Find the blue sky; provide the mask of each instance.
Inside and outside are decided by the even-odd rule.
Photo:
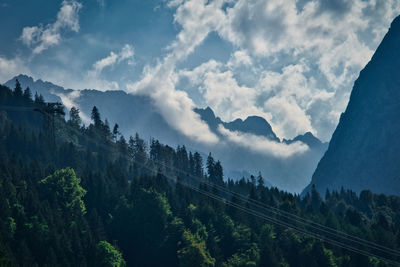
[[[395,17],[400,13],[400,2],[396,0],[289,0],[285,1],[273,0],[133,0],[43,1],[0,0],[0,36],[0,83],[5,82],[16,74],[23,73],[70,88],[79,89],[92,88],[100,90],[124,90],[132,94],[149,95],[153,100],[156,107],[171,126],[199,142],[212,143],[217,139],[191,109],[196,106],[213,108],[218,116],[227,121],[252,115],[262,116],[270,122],[280,138],[290,138],[310,130],[324,141],[329,140],[341,113],[345,109],[352,86],[360,71],[369,60]]]

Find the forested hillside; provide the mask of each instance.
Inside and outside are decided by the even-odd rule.
[[[127,136],[138,132],[144,140],[155,138],[163,143],[171,146],[184,145],[194,151],[198,151],[204,158],[211,152],[224,163],[225,177],[235,178],[243,176],[249,179],[251,174],[255,175],[260,171],[267,182],[291,192],[301,192],[308,183],[317,165],[327,148],[328,143],[322,143],[309,132],[305,138],[301,134],[292,140],[280,140],[269,123],[264,118],[256,116],[249,116],[246,120],[237,119],[231,122],[226,122],[222,120],[208,107],[204,109],[198,108],[193,110],[200,115],[201,119],[221,141],[211,145],[206,143],[193,140],[183,134],[168,123],[149,97],[129,94],[124,90],[115,91],[81,90],[65,89],[60,86],[24,75],[18,75],[4,84],[13,89],[17,78],[23,88],[30,87],[33,93],[37,92],[43,95],[45,101],[58,101],[66,104],[70,108],[74,105],[80,109],[83,123],[89,125],[91,111],[94,105],[99,109],[104,117],[108,119],[111,124],[118,123],[120,132]],[[275,155],[268,146],[257,150],[239,143],[233,142],[218,129],[222,126],[231,132],[241,135],[248,134],[262,140],[270,140],[269,144],[290,148],[286,146],[299,141],[309,147],[302,152],[284,156],[280,154]]]
[[[324,201],[314,188],[304,198],[264,186],[261,175],[250,179],[224,180],[222,164],[210,154],[206,160],[194,151],[189,151],[183,146],[173,148],[154,140],[146,141],[137,136],[126,138],[119,133],[118,125],[110,126],[95,106],[92,111],[92,122],[88,127],[82,126],[78,109],[71,109],[69,119],[65,120],[63,106],[56,103],[45,103],[40,95],[32,96],[29,89],[24,89],[17,83],[13,90],[0,85],[0,266],[388,266],[400,260],[400,198],[363,191],[359,195],[347,190],[327,192]]]

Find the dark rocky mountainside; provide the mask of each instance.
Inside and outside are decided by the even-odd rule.
[[[342,115],[330,142],[329,148],[320,162],[312,178],[312,182],[304,191],[309,191],[313,183],[319,192],[325,192],[326,188],[335,189],[346,188],[358,192],[366,188],[377,193],[382,193],[400,195],[400,166],[399,162],[400,138],[400,17],[397,17],[392,23],[390,28],[371,60],[361,72],[354,85],[346,111]]]

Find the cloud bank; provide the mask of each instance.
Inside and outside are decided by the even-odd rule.
[[[174,22],[180,29],[175,40],[166,47],[168,54],[154,66],[146,66],[140,81],[127,85],[129,93],[144,94],[151,96],[164,117],[172,127],[197,140],[215,140],[210,131],[194,132],[188,130],[203,124],[192,110],[195,104],[184,88],[178,86],[183,79],[187,79],[190,87],[197,89],[202,98],[200,102],[210,106],[222,119],[228,121],[237,118],[245,119],[248,115],[258,115],[267,119],[280,137],[291,138],[308,131],[328,141],[340,115],[347,103],[352,84],[361,68],[366,64],[395,14],[395,10],[400,11],[400,4],[395,1],[389,1],[384,4],[376,1],[333,1],[329,4],[320,0],[303,1],[255,0],[251,1],[241,0],[236,1],[226,0],[195,0],[179,1],[175,0],[168,2],[168,6],[175,9]],[[233,49],[230,59],[226,62],[210,60],[190,70],[186,69],[177,70],[178,64],[184,62],[206,38],[212,32],[233,45]],[[187,117],[183,123],[179,118],[180,112]],[[178,99],[182,104],[175,108],[171,103],[177,103]],[[372,14],[380,13],[380,18],[375,18]],[[202,133],[208,138],[201,138]],[[373,24],[374,31],[369,30]]]
[[[201,44],[208,35],[212,29],[216,27],[224,17],[224,12],[221,8],[224,3],[223,0],[210,1],[202,0],[191,0],[183,2],[176,1],[169,3],[173,6],[179,5],[174,16],[174,22],[183,26],[176,38],[166,49],[170,52],[155,66],[146,66],[140,81],[127,85],[128,91],[134,94],[143,94],[151,97],[162,115],[169,125],[195,141],[213,145],[219,141],[217,136],[211,131],[206,123],[201,120],[199,115],[194,112],[195,104],[185,91],[176,89],[176,85],[178,81],[175,69],[177,64],[187,58],[194,50],[197,46]]]
[[[268,120],[279,137],[292,138],[309,130],[323,140],[328,141],[337,123],[340,114],[345,109],[352,86],[359,72],[368,61],[386,32],[393,18],[400,13],[400,1],[394,0],[381,1],[375,0],[284,0],[170,0],[162,5],[174,13],[173,22],[177,33],[173,41],[167,44],[155,63],[145,63],[139,81],[135,78],[126,85],[130,93],[147,95],[152,98],[158,109],[171,126],[190,138],[205,143],[216,143],[218,139],[191,109],[196,106],[210,106],[218,116],[226,121],[258,114]],[[37,55],[61,42],[68,32],[77,33],[80,29],[79,16],[83,5],[76,0],[63,1],[54,22],[49,24],[24,27],[19,40]],[[77,63],[77,69],[83,68],[79,74],[59,74],[58,81],[72,80],[71,84],[106,90],[125,89],[126,74],[110,79],[111,71],[119,64],[132,62],[135,52],[129,44],[119,51],[108,49],[116,44],[107,46],[108,54],[93,64]],[[213,38],[230,48],[225,59],[212,59],[200,54],[201,59],[194,66],[191,55],[207,51],[207,38]],[[0,66],[7,66],[0,69],[0,78],[9,79],[18,68],[29,74],[29,69],[24,70],[19,57],[0,56]],[[32,69],[36,76],[55,76],[59,73],[50,74],[45,67],[40,71]],[[152,58],[144,62],[154,62]],[[141,51],[139,46],[134,49]]]
[[[165,62],[159,64],[153,68],[148,67],[145,71],[142,79],[138,82],[128,85],[128,89],[130,93],[147,95],[151,97],[159,111],[170,126],[181,132],[181,133],[195,141],[207,144],[214,144],[219,141],[218,137],[213,133],[211,131],[206,123],[201,120],[199,115],[193,111],[195,107],[194,103],[188,96],[186,92],[175,89],[176,80],[176,75],[172,66]]]
[[[237,117],[243,118],[251,114],[264,116],[272,125],[280,137],[292,138],[307,131],[312,132],[324,140],[328,140],[337,123],[340,114],[345,108],[352,85],[359,72],[369,60],[393,19],[400,11],[400,2],[393,0],[386,1],[342,0],[324,1],[320,0],[300,1],[258,0],[218,1],[224,4],[213,7],[221,9],[198,16],[191,15],[209,7],[213,1],[175,1],[170,1],[170,6],[176,7],[175,21],[182,29],[177,38],[188,41],[195,40],[192,47],[183,45],[182,53],[193,53],[193,46],[198,45],[200,39],[212,32],[217,33],[220,38],[232,44],[234,49],[228,62],[209,62],[189,70],[180,71],[181,78],[189,78],[192,87],[197,88],[203,97],[202,101],[213,108],[222,119],[231,120]],[[186,34],[186,29],[192,29],[191,35]]]
[[[264,137],[251,134],[247,133],[243,133],[238,131],[231,131],[225,128],[221,125],[219,125],[218,130],[229,141],[235,144],[253,151],[262,155],[273,156],[279,158],[286,158],[291,157],[295,155],[299,155],[309,150],[309,147],[305,144],[301,142],[295,142],[291,144],[279,143],[268,139]]]

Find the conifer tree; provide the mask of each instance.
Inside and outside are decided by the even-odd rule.
[[[39,95],[36,91],[35,93],[34,100],[35,104],[44,104],[44,99],[42,95],[41,94]]]
[[[72,107],[69,113],[69,121],[74,127],[79,128],[82,122],[80,116],[80,112],[79,108],[73,107]]]
[[[211,154],[210,152],[207,158],[207,162],[206,164],[208,175],[208,179],[211,181],[215,181],[215,163],[214,159]]]
[[[96,106],[94,106],[91,113],[91,118],[93,122],[95,127],[98,129],[100,129],[102,125],[102,120],[101,122],[100,114]]]
[[[199,178],[203,178],[204,174],[203,165],[203,160],[201,156],[198,152],[195,152],[193,156],[194,164],[194,175]]]
[[[118,135],[120,134],[119,130],[119,126],[116,122],[113,128],[113,131],[112,132],[114,141],[117,141],[118,139]]]
[[[116,248],[106,241],[100,241],[97,246],[96,249],[97,266],[102,267],[125,267],[126,263],[122,256],[122,255]]]
[[[23,96],[25,99],[30,100],[32,99],[32,95],[31,91],[29,87],[27,87],[24,91]]]
[[[218,160],[215,165],[214,168],[215,182],[217,182],[219,184],[223,184],[223,169],[220,161]]]
[[[257,177],[257,187],[260,188],[264,187],[264,180],[261,174],[261,173],[260,171]]]
[[[14,92],[14,96],[18,97],[22,97],[23,93],[21,85],[18,79],[16,79],[15,87]]]

